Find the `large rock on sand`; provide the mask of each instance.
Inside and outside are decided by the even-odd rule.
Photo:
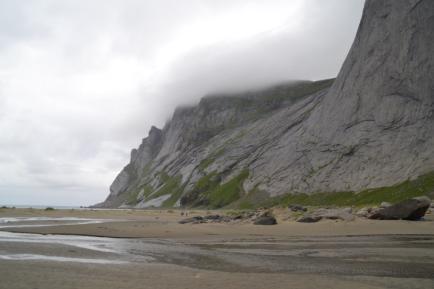
[[[205,222],[204,218],[200,216],[195,216],[193,217],[184,219],[179,221],[178,223],[181,224],[189,224],[187,223],[197,224]]]
[[[273,225],[277,224],[277,220],[275,218],[271,213],[267,212],[265,212],[257,218],[254,222],[255,225]]]
[[[390,220],[397,220],[401,219],[406,220],[418,220],[422,218],[425,214],[431,204],[431,200],[425,196],[409,199],[379,210],[368,217],[371,219]]]

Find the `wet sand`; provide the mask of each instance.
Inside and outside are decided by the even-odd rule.
[[[358,220],[353,222],[328,221],[311,224],[302,224],[291,221],[284,221],[285,215],[278,214],[279,226],[256,226],[249,224],[215,224],[181,225],[176,222],[182,218],[179,211],[76,211],[0,210],[0,218],[29,217],[49,217],[43,221],[24,219],[7,223],[9,227],[0,229],[4,231],[25,232],[31,234],[0,232],[0,288],[94,288],[235,288],[350,288],[434,288],[434,223],[430,215],[424,222]],[[61,225],[60,217],[93,219],[99,222],[75,225],[73,220],[64,220],[65,224]],[[45,225],[36,227],[10,227],[24,223],[28,225]],[[78,235],[97,236],[93,237],[83,237]],[[202,215],[206,212],[195,212]]]
[[[0,209],[0,218],[11,217],[23,217],[32,218],[39,217],[62,218],[85,218],[95,220],[106,220],[103,224],[97,223],[82,225],[63,225],[40,227],[6,228],[7,231],[48,234],[63,234],[96,236],[118,238],[148,238],[191,239],[246,238],[269,237],[320,236],[363,235],[425,234],[434,234],[434,216],[430,214],[426,216],[426,221],[417,222],[407,221],[384,221],[360,219],[349,222],[328,220],[309,224],[285,220],[289,217],[285,210],[275,212],[279,224],[274,226],[257,226],[250,223],[227,223],[187,224],[182,225],[177,222],[184,218],[179,210],[59,210],[51,211],[23,209]],[[207,214],[222,213],[218,211],[196,211],[188,211],[188,217]]]

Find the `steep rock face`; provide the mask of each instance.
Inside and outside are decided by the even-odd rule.
[[[133,150],[131,161],[118,176],[111,187],[111,193],[103,206],[131,205],[141,207],[155,199],[162,200],[157,206],[199,206],[218,207],[245,202],[258,202],[270,196],[301,192],[359,191],[368,188],[392,185],[434,170],[434,57],[434,1],[426,0],[413,1],[401,0],[367,0],[357,36],[334,85],[328,90],[324,82],[283,86],[236,96],[225,95],[204,98],[196,107],[180,108],[162,131],[155,129],[136,151]],[[154,133],[159,141],[148,141]]]
[[[203,98],[197,106],[177,108],[170,122],[161,130],[153,127],[138,149],[132,150],[130,163],[120,172],[111,186],[109,196],[102,206],[113,207],[124,205],[135,205],[139,207],[149,204],[150,200],[160,198],[164,192],[174,193],[175,188],[184,188],[185,192],[179,192],[175,203],[180,203],[180,197],[183,193],[187,196],[197,180],[212,172],[216,164],[212,163],[218,160],[217,164],[221,164],[216,168],[219,173],[222,171],[231,172],[230,167],[238,157],[227,154],[233,149],[235,154],[248,152],[242,146],[250,144],[243,141],[245,133],[242,128],[249,124],[260,123],[286,108],[291,107],[310,98],[312,93],[322,91],[321,95],[329,88],[334,79],[315,82],[307,81],[299,81],[275,86],[261,90],[235,94],[227,94],[211,95]],[[241,140],[240,147],[229,145]],[[245,141],[251,142],[250,138]],[[243,168],[234,171],[239,171]]]
[[[147,138],[143,139],[141,144],[138,149],[132,149],[131,154],[130,163],[120,172],[110,187],[110,194],[106,201],[106,206],[119,206],[124,202],[124,198],[120,197],[119,196],[126,192],[129,187],[139,181],[147,172],[146,167],[158,153],[161,147],[163,139],[162,131],[154,126],[151,129]]]
[[[434,2],[429,0],[407,1],[372,1],[367,1],[358,32],[352,48],[331,90],[305,125],[306,135],[312,136],[316,145],[312,148],[311,159],[315,160],[319,159],[319,154],[328,161],[334,161],[335,165],[324,171],[328,176],[323,179],[323,185],[316,186],[316,190],[349,190],[359,190],[366,187],[387,186],[419,175],[434,169],[434,54]],[[349,150],[343,154],[343,158],[336,162],[335,150]],[[324,156],[321,150],[325,147],[329,150]]]

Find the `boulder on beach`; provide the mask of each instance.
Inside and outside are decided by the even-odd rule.
[[[431,204],[431,200],[426,196],[422,196],[403,201],[385,208],[382,208],[377,211],[369,216],[370,219],[389,220],[397,220],[401,219],[406,220],[419,220],[424,217],[425,214]]]
[[[184,219],[179,221],[178,223],[181,224],[186,224],[191,223],[196,224],[201,223],[205,221],[203,217],[199,216],[195,216],[193,217]]]
[[[277,224],[277,220],[275,218],[270,212],[266,212],[260,215],[254,220],[254,224],[257,225],[273,225]]]

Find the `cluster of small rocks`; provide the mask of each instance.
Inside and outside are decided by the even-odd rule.
[[[309,213],[305,214],[297,219],[298,222],[303,222],[308,223],[317,222],[323,219],[351,221],[355,219],[355,217],[352,213],[352,208],[335,208],[329,209],[325,208],[321,208]]]
[[[311,213],[306,214],[297,219],[298,222],[308,222],[306,223],[316,222],[320,220],[325,219],[336,220],[351,221],[355,219],[354,215],[352,213],[352,208],[348,208],[330,209],[321,208]]]
[[[261,209],[254,211],[245,211],[230,215],[219,215],[219,214],[200,216],[195,216],[181,220],[177,223],[184,224],[190,224],[213,223],[218,223],[241,222],[252,222],[256,225],[272,225],[277,224],[277,221],[273,215],[270,211],[265,211]]]
[[[181,220],[177,223],[183,224],[187,224],[192,223],[190,224],[210,223],[216,223],[229,222],[233,220],[228,216],[224,216],[216,214],[216,215],[196,216],[195,216]]]
[[[332,220],[353,221],[357,217],[362,218],[384,220],[418,220],[422,219],[429,209],[433,209],[434,205],[427,196],[422,196],[402,201],[396,204],[392,204],[387,202],[383,202],[377,207],[367,207],[354,211],[352,207],[338,208],[318,208],[312,211],[308,210],[308,208],[300,205],[293,204],[288,206],[289,211],[296,216],[295,221],[305,223],[313,223],[322,220]],[[228,215],[210,214],[203,216],[195,216],[184,219],[178,222],[182,224],[221,223],[240,222],[252,223],[256,225],[273,225],[277,224],[277,220],[271,211],[263,208],[255,211],[242,211],[235,214]],[[184,217],[184,212],[180,214]]]
[[[290,204],[288,207],[289,210],[293,212],[306,212],[307,210],[307,208],[300,205],[294,204]]]
[[[300,222],[310,223],[317,222],[323,219],[350,221],[354,220],[357,217],[370,219],[387,220],[412,220],[414,221],[422,219],[432,205],[431,201],[427,196],[422,196],[402,201],[396,204],[392,204],[387,202],[383,202],[377,207],[367,207],[359,209],[357,212],[353,212],[353,208],[321,208],[314,211],[306,213],[298,218],[297,221]],[[294,210],[294,205],[288,208],[293,212],[300,211],[298,210]]]

